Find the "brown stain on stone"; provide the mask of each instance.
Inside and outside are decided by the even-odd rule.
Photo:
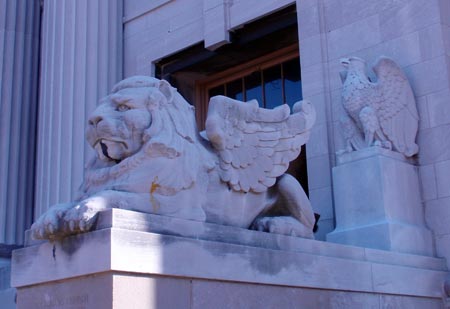
[[[155,177],[150,186],[150,191],[149,189],[150,197],[150,201],[152,206],[153,212],[153,213],[157,213],[158,212],[160,207],[160,203],[156,200],[153,194],[155,193],[157,189],[161,187],[157,182],[158,180],[158,176],[155,176]]]

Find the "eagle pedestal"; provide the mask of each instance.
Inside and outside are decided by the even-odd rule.
[[[378,147],[371,147],[359,151],[348,153],[338,156],[337,166],[333,168],[333,176],[336,224],[336,229],[331,233],[327,235],[327,240],[332,242],[406,253],[433,256],[432,239],[431,233],[425,226],[417,168],[406,160],[403,155]]]

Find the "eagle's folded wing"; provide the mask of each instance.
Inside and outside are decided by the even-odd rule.
[[[392,60],[383,56],[377,62],[373,69],[377,76],[378,80],[375,86],[375,94],[372,99],[372,106],[376,109],[380,124],[385,135],[392,141],[394,149],[408,156],[413,155],[418,152],[418,147],[415,142],[418,126],[418,114],[413,92],[407,79],[400,67]]]
[[[309,102],[298,102],[294,107],[294,114],[290,116],[290,110],[286,104],[272,110],[260,108],[257,102],[253,101],[245,103],[222,96],[211,97],[206,124],[206,136],[213,146],[219,157],[219,173],[221,180],[228,183],[233,190],[247,192],[262,192],[275,183],[277,177],[281,176],[287,169],[290,161],[294,160],[299,155],[302,145],[306,143],[309,138],[310,129],[315,121],[315,110]]]

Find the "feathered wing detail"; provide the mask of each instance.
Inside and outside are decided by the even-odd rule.
[[[228,183],[233,190],[247,192],[263,192],[269,187],[275,184],[276,178],[282,175],[287,169],[290,161],[294,160],[299,154],[302,146],[309,139],[310,129],[315,121],[315,111],[312,105],[305,101],[299,102],[294,105],[294,114],[290,116],[290,110],[286,104],[271,110],[260,108],[255,100],[246,103],[222,96],[211,97],[206,124],[206,136],[218,154],[219,160],[219,173],[221,180]]]
[[[377,62],[373,68],[374,72],[377,74],[378,80],[374,85],[376,91],[374,91],[375,96],[371,98],[372,107],[377,111],[378,118],[383,132],[393,144],[394,149],[407,156],[412,156],[418,152],[418,146],[415,142],[418,126],[418,122],[419,118],[413,92],[407,79],[400,67],[392,60],[382,56]]]

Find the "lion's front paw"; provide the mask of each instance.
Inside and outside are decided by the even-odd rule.
[[[106,199],[98,196],[96,197],[92,197],[75,204],[61,204],[53,206],[34,223],[31,228],[32,234],[34,239],[47,239],[51,240],[63,237],[69,235],[89,231],[93,226],[100,211],[108,208]]]
[[[303,224],[294,218],[289,216],[280,216],[278,217],[265,217],[257,218],[253,223],[251,228],[255,230],[278,234],[294,236],[298,237],[314,239],[313,231],[304,226]]]
[[[63,219],[64,223],[67,234],[71,234],[85,232],[90,231],[96,221],[98,213],[104,209],[108,208],[106,200],[102,197],[92,197],[81,202],[77,204],[66,212]]]
[[[63,218],[66,213],[73,205],[69,203],[65,204],[60,204],[53,206],[49,209],[44,214],[40,216],[36,222],[32,224],[31,229],[32,235],[34,239],[49,239],[56,238],[60,234],[63,229]]]

